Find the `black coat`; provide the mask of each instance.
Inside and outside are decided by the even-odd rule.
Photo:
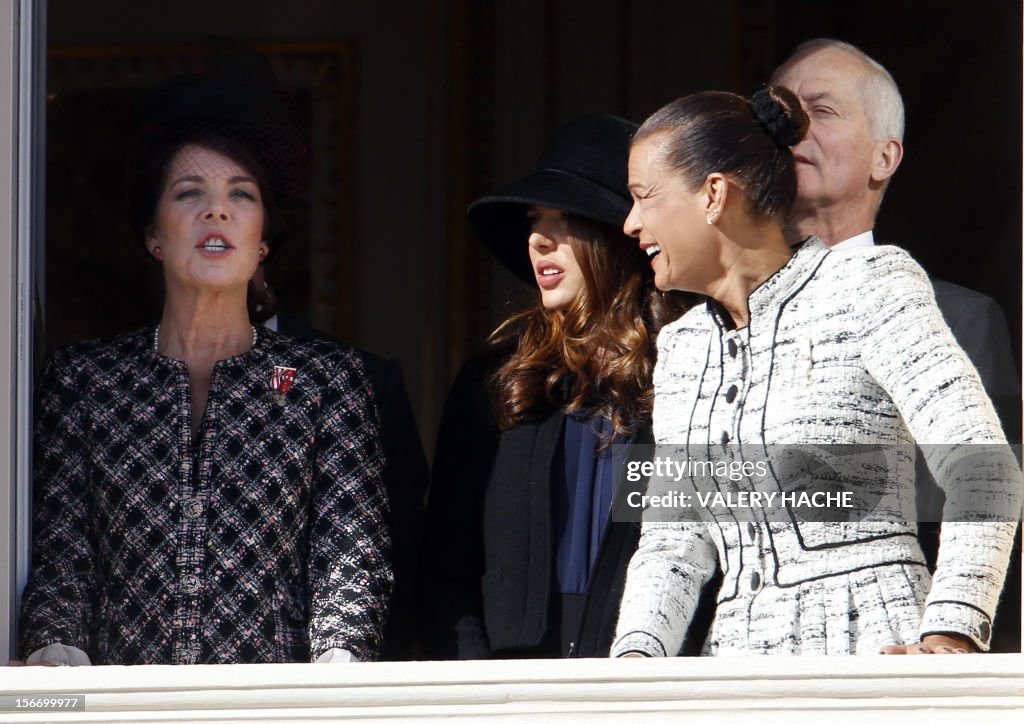
[[[380,657],[385,660],[405,660],[417,657],[415,615],[416,601],[415,580],[422,528],[423,508],[429,474],[428,467],[403,379],[401,367],[395,362],[341,343],[353,351],[363,362],[369,378],[381,421],[384,458],[383,482],[389,501],[390,512],[388,517],[392,541],[392,564],[395,580],[388,617],[384,632],[384,646]],[[278,328],[281,333],[301,339],[335,339],[287,315],[278,315]]]
[[[554,568],[556,549],[552,531],[552,474],[564,436],[564,413],[553,407],[501,434],[496,432],[485,396],[486,378],[497,361],[493,358],[476,358],[465,365],[454,382],[442,418],[434,464],[421,563],[421,642],[430,657],[467,659],[550,655],[549,637],[561,635],[552,610],[560,594]],[[590,575],[573,656],[605,657],[610,649],[628,562],[639,543],[639,523],[613,522],[606,529],[598,559]],[[653,444],[649,421],[635,435],[635,443]],[[621,479],[616,481],[616,496],[626,493]]]
[[[994,299],[973,290],[947,282],[933,279],[933,287],[939,308],[958,342],[977,369],[985,389],[992,401],[1003,425],[1006,438],[1013,444],[1021,441],[1021,400],[1020,377],[1006,318],[1000,306]]]

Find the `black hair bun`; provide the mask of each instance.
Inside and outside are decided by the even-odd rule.
[[[799,143],[807,131],[809,120],[798,99],[789,89],[782,86],[769,86],[758,91],[751,97],[750,102],[755,117],[778,145],[787,148]]]

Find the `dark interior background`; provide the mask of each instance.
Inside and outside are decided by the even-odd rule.
[[[289,82],[328,97],[334,138],[320,141],[334,171],[315,177],[312,192],[326,216],[298,233],[267,273],[281,285],[285,305],[356,345],[401,361],[428,455],[449,381],[465,358],[480,349],[489,329],[531,293],[488,258],[466,227],[465,208],[472,199],[528,170],[549,132],[576,113],[603,110],[638,121],[676,96],[709,88],[751,94],[799,42],[823,35],[856,44],[892,71],[907,104],[906,157],[889,190],[875,232],[879,241],[907,247],[934,276],[982,291],[1002,303],[1019,351],[1021,320],[1021,5],[1003,0],[833,3],[814,0],[727,0],[714,4],[660,0],[416,0],[382,3],[294,0],[289,3],[183,0],[171,4],[113,0],[49,0],[47,33],[50,55],[45,257],[41,323],[48,347],[132,327],[159,314],[159,291],[152,266],[132,245],[127,225],[122,123],[134,96],[160,72],[173,75],[188,47],[215,38],[255,46],[274,63],[288,52],[338,53],[338,61],[289,65]],[[152,70],[160,53],[177,59],[161,71]],[[73,80],[60,69],[77,62]],[[133,76],[133,61],[148,69]],[[309,290],[313,277],[324,288]]]

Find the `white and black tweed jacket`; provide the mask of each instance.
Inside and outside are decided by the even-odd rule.
[[[655,376],[654,432],[657,444],[692,450],[727,444],[756,447],[790,445],[876,445],[913,450],[913,444],[936,445],[926,460],[939,484],[954,485],[965,444],[1006,444],[999,422],[974,369],[941,318],[927,275],[901,248],[881,246],[836,254],[814,237],[798,249],[787,265],[751,293],[749,327],[735,330],[714,303],[698,306],[660,332]],[[678,652],[702,586],[719,567],[724,577],[718,601],[747,596],[766,586],[792,587],[861,569],[890,564],[924,565],[912,519],[847,522],[807,522],[755,519],[753,526],[724,515],[711,522],[645,523],[639,550],[631,562],[612,656],[633,651],[660,657]],[[994,506],[1005,513],[999,522],[945,522],[939,561],[921,618],[920,634],[950,632],[966,635],[985,651],[1021,505],[1021,473],[1007,447],[1004,454],[987,456],[981,463]],[[913,510],[913,455],[901,456],[894,505]],[[762,558],[749,555],[754,540],[769,550]],[[842,610],[828,615],[855,618],[857,614]]]
[[[189,381],[186,363],[153,352],[153,327],[108,341],[86,342],[53,352],[39,381],[35,442],[33,567],[21,610],[22,647],[26,654],[55,642],[84,649],[94,664],[145,664],[308,662],[334,647],[350,651],[361,661],[377,658],[392,582],[378,419],[363,365],[350,349],[326,341],[300,341],[260,328],[252,351],[216,363],[200,433],[192,443]],[[276,365],[297,369],[285,395],[270,387]]]

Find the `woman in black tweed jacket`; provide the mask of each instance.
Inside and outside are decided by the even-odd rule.
[[[61,664],[218,663],[368,660],[377,657],[392,582],[378,421],[363,363],[349,350],[325,341],[297,341],[250,325],[246,304],[247,283],[274,243],[275,206],[284,185],[268,149],[282,147],[257,124],[191,116],[175,118],[153,132],[139,187],[140,228],[147,250],[163,268],[166,292],[161,324],[109,341],[88,342],[58,351],[49,358],[39,384],[35,446],[34,561],[21,612],[22,648],[29,660]],[[212,89],[203,80],[192,80],[192,98]]]

